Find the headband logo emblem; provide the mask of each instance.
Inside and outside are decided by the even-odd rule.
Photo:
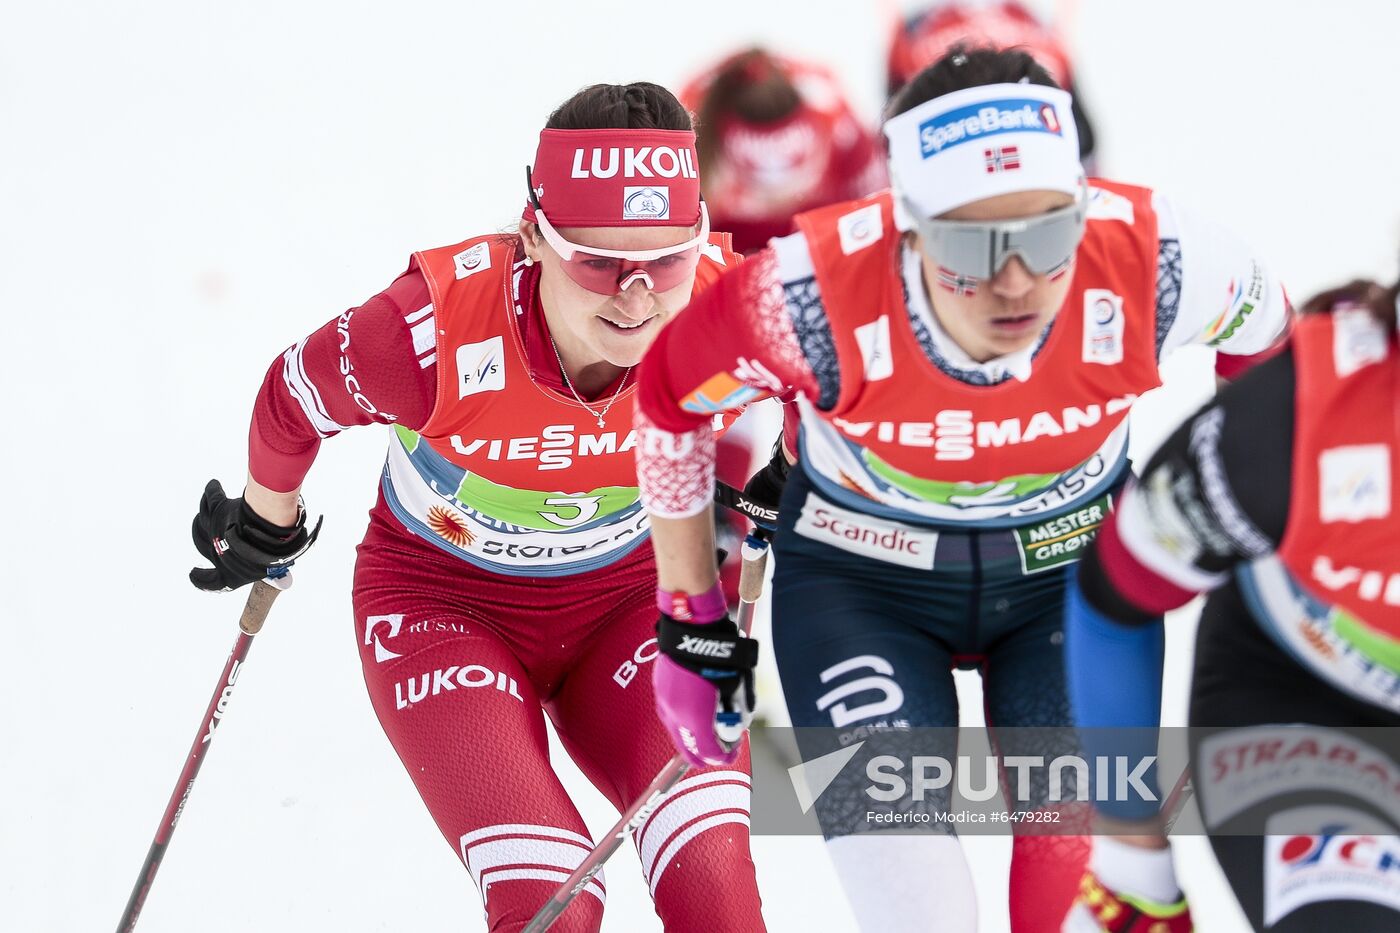
[[[961,107],[935,116],[919,125],[920,152],[924,158],[929,158],[945,150],[967,142],[1005,133],[1040,133],[1063,136],[1063,127],[1053,104],[1043,101],[1023,98],[998,100]]]
[[[623,199],[622,220],[666,220],[670,218],[669,206],[669,187],[631,186],[623,188]]]

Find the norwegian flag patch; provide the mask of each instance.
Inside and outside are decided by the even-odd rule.
[[[1007,171],[1018,170],[1021,166],[1018,146],[992,147],[984,150],[985,169],[987,173],[998,173]]]
[[[950,269],[940,266],[937,271],[937,281],[940,286],[957,295],[976,295],[978,278],[957,273]]]

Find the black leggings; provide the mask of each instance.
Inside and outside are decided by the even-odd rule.
[[[1375,748],[1375,727],[1400,727],[1399,716],[1344,693],[1319,679],[1278,646],[1254,621],[1233,582],[1214,593],[1206,603],[1197,636],[1190,716],[1192,728],[1193,779],[1199,789],[1205,775],[1201,741],[1217,727],[1226,729],[1275,724],[1307,724],[1344,730],[1351,726],[1365,729],[1366,742]],[[1222,825],[1209,827],[1212,848],[1253,929],[1273,933],[1314,933],[1328,929],[1344,933],[1393,933],[1400,930],[1400,910],[1368,901],[1327,896],[1325,878],[1312,885],[1307,903],[1286,912],[1271,925],[1265,925],[1271,898],[1279,898],[1278,880],[1289,870],[1279,853],[1268,854],[1265,835],[1238,835],[1239,819],[1233,818]],[[1241,817],[1256,821],[1300,805],[1297,794],[1269,797]],[[1373,800],[1334,797],[1325,801],[1378,816],[1382,813]],[[1400,865],[1383,856],[1370,867],[1372,878],[1400,877]],[[1319,836],[1312,852],[1332,859],[1327,847],[1343,845]],[[1294,855],[1305,847],[1307,837],[1296,837],[1284,851]],[[1276,859],[1274,886],[1266,875],[1266,858]],[[1392,767],[1397,765],[1394,738],[1381,747],[1388,748]],[[1381,850],[1368,846],[1364,851],[1368,855]]]

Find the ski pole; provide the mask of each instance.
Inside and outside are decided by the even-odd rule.
[[[292,584],[288,569],[281,567],[269,573],[269,577],[253,584],[239,621],[240,633],[221,676],[150,848],[117,929],[117,933],[130,933],[134,928],[201,766],[216,729],[225,712],[234,687],[255,635],[260,631],[270,608],[277,595]]]
[[[622,812],[618,820],[524,928],[522,933],[544,933],[602,869],[607,860],[618,850],[633,830],[641,826],[691,767],[681,755],[676,754],[667,763],[633,803]],[[751,628],[755,605],[761,595],[768,553],[767,537],[758,533],[749,535],[743,546],[741,577],[739,586],[740,602],[737,625],[741,633],[747,635]],[[720,486],[739,497],[743,495],[727,486]]]
[[[1167,836],[1185,808],[1186,804],[1193,792],[1193,786],[1190,780],[1190,770],[1189,766],[1182,771],[1160,810],[1163,817],[1162,836]]]

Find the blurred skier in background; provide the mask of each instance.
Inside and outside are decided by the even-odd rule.
[[[1017,48],[1030,54],[1073,99],[1073,114],[1079,131],[1080,157],[1088,176],[1098,175],[1094,131],[1085,108],[1081,91],[1077,86],[1070,56],[1063,37],[1021,3],[1011,0],[989,4],[953,1],[935,3],[898,21],[890,41],[887,70],[888,94],[892,96],[919,72],[945,55],[956,45]]]
[[[886,183],[882,148],[875,135],[855,114],[832,73],[823,66],[777,55],[762,48],[752,48],[730,56],[689,83],[681,92],[681,99],[696,116],[697,149],[706,168],[702,186],[716,228],[731,232],[736,250],[746,255],[766,246],[770,238],[792,233],[795,213],[872,193]]]

